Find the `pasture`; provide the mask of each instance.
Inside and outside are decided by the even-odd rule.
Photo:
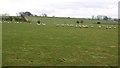
[[[3,56],[2,60],[3,66],[114,66],[118,65],[118,28],[114,29],[106,29],[106,26],[112,26],[111,23],[114,24],[112,21],[101,21],[100,20],[101,24],[96,24],[97,20],[82,20],[85,22],[81,25],[92,25],[95,27],[91,28],[75,28],[74,26],[72,27],[56,27],[56,24],[61,24],[67,22],[65,23],[72,24],[76,24],[76,21],[81,19],[53,18],[30,17],[28,18],[32,21],[31,24],[27,23],[13,23],[15,22],[9,23],[2,23],[2,40]],[[36,23],[37,20],[40,20],[41,22],[47,24],[44,26],[38,26]],[[97,26],[101,25],[102,27],[100,28]],[[112,25],[116,27],[118,26],[116,25]]]

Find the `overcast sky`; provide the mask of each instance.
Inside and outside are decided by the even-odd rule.
[[[48,16],[52,16],[55,15],[53,16],[64,17],[86,17],[84,18],[90,17],[88,18],[92,17],[92,15],[96,16],[97,15],[105,15],[109,16],[113,18],[117,18],[118,16],[118,4],[119,0],[0,0],[0,14],[3,13],[9,13],[11,15],[16,15],[17,12],[24,11],[29,11],[34,14],[40,15],[44,13],[48,15]]]

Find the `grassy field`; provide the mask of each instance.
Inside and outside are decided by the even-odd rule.
[[[2,31],[2,35],[3,57],[3,66],[48,66],[114,66],[118,65],[118,28],[116,29],[104,29],[107,27],[98,28],[96,22],[98,21],[94,20],[84,20],[84,24],[90,25],[94,25],[94,28],[85,28],[65,27],[57,27],[54,25],[66,22],[67,23],[75,23],[77,19],[73,19],[53,18],[49,18],[31,17],[29,18],[32,22],[32,24],[24,23],[18,23],[20,24],[12,23],[3,23]],[[46,23],[46,26],[40,26],[36,25],[36,20],[41,20],[41,22]],[[100,21],[103,23],[112,23],[114,22],[108,21]]]

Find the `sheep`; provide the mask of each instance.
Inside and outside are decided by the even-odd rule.
[[[61,24],[56,24],[56,28],[57,27]]]
[[[66,24],[61,24],[62,27],[66,26],[64,25]]]
[[[67,24],[65,24],[69,27],[71,25]]]
[[[18,21],[17,23],[19,23]]]
[[[75,25],[71,24],[70,23],[70,27],[73,27]]]
[[[85,28],[88,28],[88,25],[85,25]]]
[[[79,25],[75,25],[76,29],[78,26]]]
[[[109,29],[108,25],[106,28],[107,29]]]
[[[100,28],[103,27],[99,25],[98,27]]]
[[[116,27],[112,27],[115,29],[116,29]]]
[[[92,29],[94,26],[91,26]]]
[[[85,28],[85,25],[82,25],[83,28]]]
[[[36,25],[42,25],[40,24],[36,23],[38,24]]]
[[[43,26],[47,25],[43,23],[42,23]]]
[[[112,27],[109,27],[110,30]]]
[[[83,26],[79,25],[79,29],[80,28]]]

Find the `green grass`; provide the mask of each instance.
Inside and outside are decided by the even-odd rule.
[[[118,43],[118,29],[105,29],[105,27],[100,28],[102,29],[97,28],[97,27],[97,24],[92,24],[96,21],[92,21],[86,20],[86,23],[83,23],[96,26],[96,27],[92,28],[87,28],[89,29],[84,28],[66,27],[57,27],[54,25],[58,23],[62,23],[66,22],[69,23],[73,23],[77,20],[75,19],[68,19],[50,18],[35,18],[31,17],[32,23],[33,24],[24,23],[20,24],[10,23],[12,24],[4,23],[3,26],[2,42],[3,50],[3,66],[21,66],[19,65],[26,66],[114,66],[118,65],[118,47],[117,49]],[[43,22],[46,23],[46,26],[37,26],[35,23],[36,19],[37,20],[39,19]],[[107,21],[102,21],[105,22],[109,22]]]

